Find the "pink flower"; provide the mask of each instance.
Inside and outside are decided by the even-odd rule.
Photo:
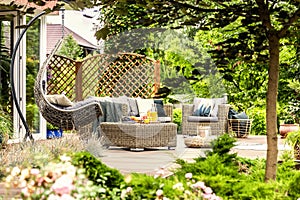
[[[58,178],[52,186],[51,189],[57,194],[63,195],[64,194],[71,194],[71,191],[75,189],[74,184],[73,186],[73,181],[71,177],[67,175],[62,175],[62,176]]]
[[[132,188],[131,187],[127,187],[126,189],[126,193],[128,193],[132,192]]]
[[[203,191],[206,187],[204,182],[201,182],[199,181],[192,185],[193,188],[198,189],[203,189]]]
[[[185,176],[186,179],[191,179],[193,175],[191,174],[193,173],[186,173]]]
[[[30,173],[33,175],[38,175],[40,172],[40,170],[36,168],[34,168],[30,170]]]
[[[204,199],[211,199],[212,195],[213,194],[209,194],[203,193],[203,195],[202,195]]]
[[[21,192],[25,197],[29,197],[30,195],[30,194],[27,187],[23,188],[22,188]]]
[[[156,191],[156,195],[159,197],[163,195],[163,190],[159,189]]]
[[[213,192],[211,188],[210,187],[206,187],[204,190],[205,193],[208,194],[212,194]]]
[[[158,170],[154,176],[154,178],[163,177],[164,177],[165,173],[165,172],[164,168],[160,168],[160,170]]]

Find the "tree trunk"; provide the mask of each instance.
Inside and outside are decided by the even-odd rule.
[[[269,51],[270,55],[269,62],[269,70],[267,96],[266,118],[267,120],[267,155],[266,162],[265,181],[277,179],[276,178],[277,159],[278,153],[277,122],[277,111],[276,107],[277,99],[278,84],[279,76],[279,36],[275,33],[269,33],[268,40],[269,38]]]

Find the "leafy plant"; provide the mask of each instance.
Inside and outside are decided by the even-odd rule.
[[[264,107],[256,106],[254,106],[248,109],[249,118],[253,119],[253,120],[251,128],[251,134],[258,135],[266,135],[266,111]]]
[[[46,126],[47,124],[47,130],[56,130],[61,129],[59,127],[52,124],[48,122],[47,122]]]
[[[86,174],[88,178],[96,184],[105,187],[113,189],[114,188],[120,188],[120,187],[124,182],[124,178],[122,174],[117,170],[109,167],[104,164],[98,159],[94,157],[94,156],[87,152],[76,152],[72,157],[72,163],[76,166],[84,168],[86,170]]]
[[[300,130],[297,131],[289,132],[286,137],[286,138],[285,142],[289,145],[293,147],[298,143],[299,145],[300,143]]]
[[[173,111],[173,122],[178,125],[178,131],[181,131],[182,117],[182,109],[178,108],[175,108]]]
[[[4,109],[0,108],[0,144],[1,144],[0,146],[6,142],[6,140],[13,136],[13,126],[10,114],[2,110]]]

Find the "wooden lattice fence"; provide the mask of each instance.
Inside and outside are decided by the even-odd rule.
[[[80,62],[72,60],[62,56],[54,55],[49,63],[47,77],[47,94],[59,94],[63,92],[73,101],[79,101],[84,99],[89,96],[108,96],[113,97],[125,95],[132,97],[137,97],[148,98],[153,97],[159,88],[160,82],[160,65],[158,61],[148,58],[144,55],[129,53],[121,53],[117,54],[100,54],[87,58]]]

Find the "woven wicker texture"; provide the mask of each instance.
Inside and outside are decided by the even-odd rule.
[[[229,133],[232,132],[234,133],[236,137],[241,138],[245,138],[249,135],[251,131],[252,119],[228,119],[228,131]]]
[[[184,138],[184,142],[187,147],[196,148],[207,148],[211,147],[211,143],[213,139],[209,137],[204,137],[196,136],[192,136],[194,137],[190,137]]]
[[[187,135],[197,135],[197,131],[202,128],[209,127],[211,128],[211,135],[220,135],[226,133],[228,130],[227,125],[228,113],[230,106],[229,104],[223,104],[219,105],[218,112],[217,117],[218,115],[218,122],[190,122],[187,120],[188,116],[191,116],[193,112],[193,105],[191,104],[184,104],[182,107],[182,134]]]
[[[294,147],[294,156],[296,160],[300,160],[300,143],[296,143],[296,145]]]
[[[51,104],[45,97],[45,93],[44,86],[47,70],[47,68],[51,70],[51,75],[57,78],[58,74],[54,73],[53,62],[50,61],[54,53],[59,47],[61,43],[59,43],[53,51],[47,58],[43,65],[39,70],[35,84],[34,91],[36,103],[39,108],[39,110],[43,117],[50,123],[54,125],[59,127],[64,130],[78,129],[79,127],[84,126],[92,122],[96,119],[102,114],[102,110],[100,104],[96,102],[89,103],[75,109],[66,110]],[[68,93],[67,95],[69,98],[72,97],[71,89],[64,85],[61,80],[68,80],[63,78],[62,79],[56,78],[60,82],[56,82],[60,88],[65,88]],[[57,62],[57,69],[59,65],[63,71],[63,62],[59,62],[59,64]],[[52,88],[56,88],[56,86],[53,82],[50,87]],[[68,63],[66,67],[70,66]],[[60,92],[57,89],[56,92]],[[48,65],[51,64],[51,66]]]
[[[100,124],[102,132],[104,139],[104,146],[116,146],[132,148],[160,147],[176,147],[177,139],[177,125],[173,123],[165,123],[145,124],[133,123],[135,124],[125,123],[116,123],[104,122]]]
[[[121,53],[117,54],[100,54],[84,59],[81,63],[55,54],[50,60],[47,73],[48,77],[47,82],[47,94],[59,94],[66,91],[66,95],[73,101],[79,101],[89,96],[106,96],[115,97],[125,95],[131,97],[151,98],[157,92],[160,82],[160,76],[159,72],[160,66],[159,61],[154,60],[142,55],[130,53]]]

